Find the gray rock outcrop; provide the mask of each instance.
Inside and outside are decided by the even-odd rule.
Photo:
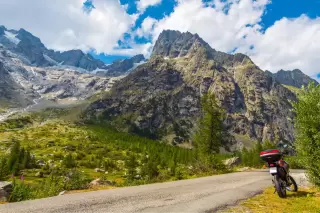
[[[7,202],[13,189],[13,187],[12,182],[2,181],[4,182],[0,182],[0,201],[3,202]]]

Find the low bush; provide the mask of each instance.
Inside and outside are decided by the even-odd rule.
[[[58,195],[61,191],[68,190],[75,190],[84,189],[88,188],[88,184],[93,180],[87,176],[79,171],[75,170],[61,170],[59,171],[54,171],[46,178],[41,182],[37,184],[32,185],[22,181],[13,180],[13,190],[9,199],[9,202],[17,202],[25,200],[33,199],[37,199],[54,196]]]

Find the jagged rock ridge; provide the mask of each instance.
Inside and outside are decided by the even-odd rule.
[[[123,75],[129,72],[138,66],[146,61],[145,57],[141,54],[139,54],[137,55],[127,59],[121,60],[117,60],[112,63],[113,64],[107,65],[106,70],[108,71],[102,72],[104,71],[97,72],[98,75],[103,76],[114,76],[114,77]]]
[[[4,46],[9,50],[23,57],[25,63],[35,66],[48,66],[61,65],[77,67],[90,71],[98,69],[105,69],[106,65],[101,61],[93,58],[90,54],[86,54],[79,50],[72,50],[64,52],[55,51],[47,49],[41,41],[41,40],[33,35],[29,32],[23,29],[17,30],[9,30],[2,26],[0,28],[0,43]]]
[[[319,84],[317,81],[311,78],[298,69],[295,69],[291,71],[289,70],[287,71],[281,70],[276,73],[272,73],[268,71],[266,71],[267,73],[268,74],[276,79],[276,81],[277,81],[282,84],[292,86],[299,88],[300,88],[303,86],[307,86],[310,82],[314,82],[317,86]]]

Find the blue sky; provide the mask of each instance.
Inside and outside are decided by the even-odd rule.
[[[320,48],[320,0],[190,0],[75,0],[57,0],[53,1],[33,0],[29,1],[11,0],[4,4],[4,0],[0,4],[0,23],[11,29],[25,28],[40,39],[47,47],[55,50],[64,51],[72,49],[80,49],[91,54],[109,64],[114,60],[126,58],[138,54],[143,54],[148,57],[159,34],[166,29],[177,30],[185,32],[197,33],[214,49],[229,53],[240,52],[248,55],[261,69],[275,72],[281,69],[287,70],[298,69],[315,78],[319,78]]]

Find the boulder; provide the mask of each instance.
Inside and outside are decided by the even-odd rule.
[[[241,163],[241,159],[238,157],[234,157],[223,161],[224,165],[225,165],[229,168],[240,165]]]
[[[63,191],[59,193],[58,196],[64,195],[66,192],[67,191]]]
[[[37,177],[44,178],[44,173],[42,172],[38,172],[34,175]]]
[[[237,169],[237,171],[242,172],[250,170],[250,168],[248,167],[245,167]]]
[[[42,160],[38,160],[37,163],[38,166],[42,167],[46,165],[46,163]]]
[[[99,179],[96,179],[89,183],[89,187],[93,187],[103,185],[107,185],[111,186],[112,184],[112,182],[108,180],[101,180],[101,178],[97,178]]]
[[[73,145],[68,145],[64,147],[64,150],[69,151],[75,151],[76,149],[77,148]]]
[[[105,172],[105,170],[99,168],[95,168],[94,171],[97,172]]]
[[[91,187],[101,185],[101,179],[99,178],[97,179],[96,179],[90,182],[89,185]]]
[[[13,187],[12,182],[2,181],[4,182],[0,182],[0,201],[3,202],[7,202],[10,195],[12,191]]]

